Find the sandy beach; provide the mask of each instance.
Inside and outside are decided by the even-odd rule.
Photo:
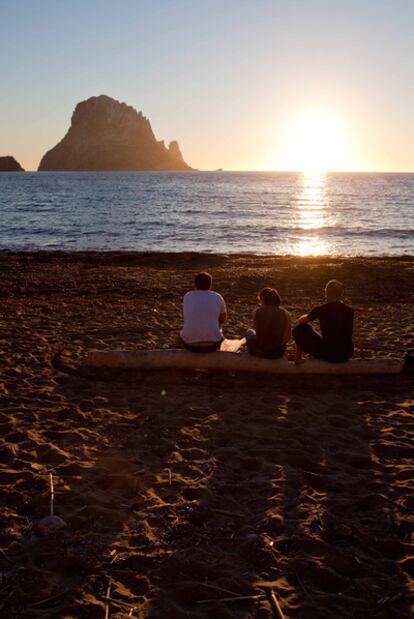
[[[414,445],[414,397],[412,377],[280,377],[199,372],[134,372],[81,369],[82,356],[89,348],[173,348],[181,323],[181,300],[199,270],[209,270],[228,307],[227,337],[239,337],[251,326],[256,292],[264,285],[276,286],[294,320],[323,300],[324,282],[334,277],[343,281],[356,313],[355,356],[400,356],[414,345],[414,258],[305,258],[175,254],[93,253],[40,253],[0,257],[0,382],[1,452],[0,616],[52,618],[261,619],[276,617],[268,592],[273,591],[287,619],[408,619],[414,612]],[[54,484],[54,513],[68,524],[53,536],[41,536],[36,523],[50,512],[50,473]]]

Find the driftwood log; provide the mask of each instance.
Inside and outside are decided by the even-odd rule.
[[[83,367],[105,367],[117,369],[157,370],[166,369],[208,370],[234,372],[249,372],[294,375],[314,374],[327,375],[384,375],[401,373],[403,368],[403,360],[392,358],[376,358],[352,359],[345,363],[331,363],[314,359],[307,360],[297,366],[285,358],[276,360],[259,358],[246,353],[225,352],[221,351],[206,353],[194,353],[179,349],[163,350],[140,350],[126,351],[118,350],[96,351],[89,351],[83,363]]]

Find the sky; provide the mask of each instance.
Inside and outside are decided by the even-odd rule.
[[[178,140],[186,162],[202,170],[269,170],[304,169],[314,163],[316,168],[364,171],[414,172],[414,0],[401,0],[116,0],[0,0],[0,155],[13,155],[27,170],[35,170],[42,156],[65,135],[76,103],[102,93],[133,106],[148,116],[157,139]]]

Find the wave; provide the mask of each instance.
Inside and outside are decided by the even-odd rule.
[[[350,236],[363,237],[383,237],[406,238],[414,238],[414,229],[380,228],[376,229],[356,228],[350,228],[339,226],[304,227],[298,226],[278,226],[264,229],[268,233],[295,233],[307,236],[316,235]]]

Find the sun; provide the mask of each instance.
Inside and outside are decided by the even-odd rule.
[[[288,170],[299,170],[314,176],[319,175],[326,171],[345,170],[348,166],[347,158],[348,150],[346,135],[342,122],[333,114],[317,110],[310,110],[296,117],[284,131],[281,153],[281,168]]]

